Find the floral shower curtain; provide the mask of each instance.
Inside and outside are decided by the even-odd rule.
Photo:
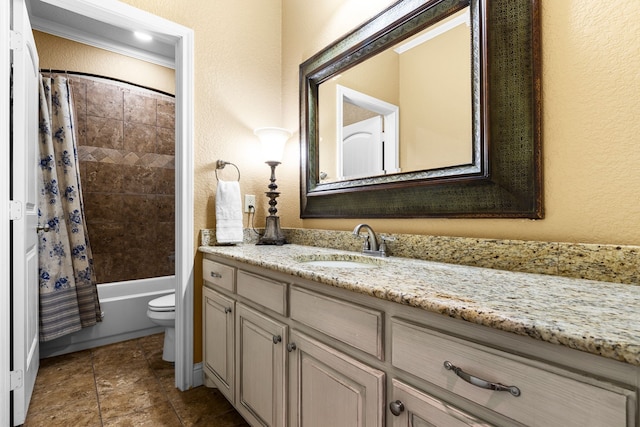
[[[102,320],[87,231],[81,192],[71,92],[67,78],[55,75],[41,78],[40,93],[40,171],[43,185],[39,202],[39,223],[48,225],[49,231],[39,232],[40,334],[40,341],[48,341],[93,325]]]

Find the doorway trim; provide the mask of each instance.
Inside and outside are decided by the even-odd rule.
[[[401,171],[399,164],[399,106],[384,101],[366,94],[338,84],[336,86],[336,141],[338,145],[337,151],[338,157],[338,167],[337,176],[342,176],[342,167],[343,163],[342,154],[342,147],[344,123],[343,106],[345,102],[349,103],[378,114],[383,117],[383,131],[384,135],[383,154],[384,163],[383,168],[386,174],[397,173]]]
[[[194,30],[115,0],[38,0],[92,19],[130,31],[147,31],[161,36],[174,42],[175,50],[175,178],[175,223],[176,329],[175,385],[181,390],[186,390],[194,386],[194,367],[193,312],[194,287],[193,276],[194,242],[193,149],[194,125],[193,119],[194,91]],[[129,56],[144,60],[148,60],[141,52],[138,56],[133,50]],[[108,49],[108,43],[101,48]]]

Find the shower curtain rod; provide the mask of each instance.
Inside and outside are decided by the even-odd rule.
[[[40,68],[40,73],[61,74],[74,75],[99,78],[110,80],[118,82],[123,83],[148,90],[168,96],[175,98],[175,95],[170,93],[153,88],[112,77],[104,76],[96,74],[84,72],[63,70],[59,70],[47,68]]]

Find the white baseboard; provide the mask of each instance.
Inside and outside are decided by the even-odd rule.
[[[197,363],[193,365],[193,387],[196,387],[204,385],[204,380],[203,363],[201,362],[202,363]]]

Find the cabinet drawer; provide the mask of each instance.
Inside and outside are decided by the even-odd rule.
[[[203,259],[203,277],[204,281],[217,285],[229,291],[234,292],[234,284],[235,268],[222,264],[207,259]]]
[[[636,418],[629,399],[635,403],[634,392],[609,383],[567,372],[560,369],[503,352],[453,338],[421,326],[392,318],[392,362],[394,366],[510,418],[530,426],[627,426],[627,421]],[[516,397],[507,391],[495,391],[474,386],[458,377],[454,371],[445,369],[444,361],[448,361],[468,374],[486,381],[519,387],[520,395]]]
[[[237,272],[237,294],[245,297],[253,301],[282,315],[286,315],[286,284],[272,280],[240,270]]]
[[[383,312],[336,299],[301,288],[295,286],[291,287],[290,303],[290,315],[292,319],[339,340],[376,357],[383,361],[382,329],[383,325]]]

